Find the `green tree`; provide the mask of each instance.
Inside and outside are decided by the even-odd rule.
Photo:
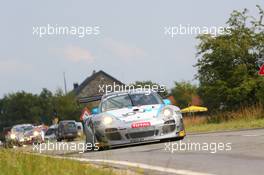
[[[218,108],[231,109],[237,107],[254,104],[263,101],[263,77],[258,76],[259,63],[264,62],[264,25],[262,20],[264,14],[260,6],[257,6],[259,13],[259,17],[255,18],[248,15],[248,11],[246,8],[243,12],[233,11],[227,23],[230,28],[226,28],[224,34],[215,37],[210,35],[202,35],[198,36],[200,43],[198,46],[198,62],[196,66],[198,70],[197,78],[200,80],[199,94],[202,98],[204,103],[212,109],[220,109]]]
[[[197,97],[197,86],[193,85],[189,82],[181,81],[183,82],[175,82],[175,87],[171,90],[171,94],[175,99],[177,104],[180,108],[184,108],[190,105],[191,105],[192,101],[194,97]]]
[[[14,93],[6,96],[1,100],[2,102],[1,108],[2,113],[1,118],[5,123],[5,125],[12,123],[12,124],[23,123],[39,123],[39,117],[41,112],[41,108],[37,105],[39,101],[38,100],[38,96],[23,91],[21,92]]]
[[[27,93],[23,91],[6,95],[3,99],[0,100],[0,132],[3,127],[10,126],[17,124],[25,123],[40,124],[44,122],[46,124],[51,124],[52,119],[55,117],[54,112],[56,111],[58,116],[61,120],[65,119],[69,119],[78,120],[80,116],[81,109],[76,100],[74,94],[70,93],[65,95],[60,89],[54,94],[49,90],[44,88],[39,95],[35,94]]]
[[[52,119],[53,117],[54,109],[53,96],[52,92],[45,88],[43,88],[39,96],[39,104],[38,104],[41,109],[40,118],[42,119],[46,119],[46,121],[42,121],[47,124],[51,124]]]
[[[78,104],[76,99],[73,93],[69,93],[65,95],[64,95],[62,90],[57,90],[53,98],[54,109],[55,109],[60,120],[66,119],[79,120],[79,118],[81,114],[81,108]]]

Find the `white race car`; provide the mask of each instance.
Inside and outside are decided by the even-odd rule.
[[[11,130],[8,136],[8,142],[12,143],[12,144],[20,146],[26,144],[33,144],[31,143],[36,142],[38,143],[42,142],[41,132],[37,130],[37,127],[35,127],[31,124],[20,124],[18,125],[14,125]]]
[[[33,131],[34,126],[30,124],[21,124],[19,125],[14,125],[11,130],[8,136],[8,142],[12,142],[12,144],[17,145],[22,145],[27,141],[28,141],[25,135],[26,135],[26,133]]]
[[[100,146],[112,147],[116,147],[124,145],[135,144],[166,139],[167,140],[182,139],[186,136],[182,116],[179,108],[173,105],[171,105],[168,99],[163,100],[155,91],[133,91],[115,92],[102,96],[101,101],[98,108],[92,108],[92,114],[84,120],[84,128],[86,136],[86,142],[92,144],[99,143]],[[84,98],[81,102],[85,102]]]

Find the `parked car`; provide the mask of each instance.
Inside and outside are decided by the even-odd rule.
[[[83,134],[83,124],[80,122],[76,122],[78,132],[78,136],[81,137]]]
[[[45,142],[47,140],[57,140],[56,131],[57,133],[58,126],[56,123],[55,125],[51,125],[46,132],[44,138]]]
[[[97,143],[103,147],[115,147],[123,145],[137,144],[151,141],[168,140],[177,140],[185,138],[185,131],[181,112],[179,108],[173,105],[171,105],[169,99],[162,100],[158,93],[151,91],[142,91],[132,90],[130,91],[114,92],[102,96],[101,101],[98,108],[92,109],[92,115],[84,120],[85,123],[84,128],[86,136],[86,142],[94,144]],[[88,97],[87,100],[83,100],[82,102],[90,102]]]
[[[63,120],[65,121],[60,121],[58,125],[57,136],[57,141],[61,141],[65,139],[69,141],[73,140],[78,137],[78,132],[76,122],[73,120]]]

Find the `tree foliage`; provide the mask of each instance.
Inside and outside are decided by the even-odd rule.
[[[259,14],[258,18],[253,17],[248,15],[248,11],[246,8],[243,12],[235,11],[234,10],[226,24],[229,26],[230,31],[226,30],[224,34],[214,37],[210,35],[202,35],[198,36],[200,43],[198,46],[198,62],[196,66],[198,69],[197,77],[200,82],[199,93],[205,104],[212,109],[231,109],[242,106],[249,105],[260,102],[264,103],[264,79],[258,75],[259,65],[264,62],[264,36],[263,11],[258,5]]]
[[[172,89],[171,94],[174,98],[176,101],[177,106],[181,107],[179,108],[183,108],[187,107],[192,104],[193,99],[197,97],[197,86],[193,85],[189,82],[181,81],[183,82],[175,82],[175,87]]]
[[[47,89],[43,89],[39,95],[23,92],[25,91],[10,94],[6,95],[3,99],[0,100],[0,128],[6,126],[10,126],[15,124],[24,123],[28,123],[39,124],[43,123],[47,124],[51,124],[53,118],[57,117],[61,120],[66,119],[73,119],[78,120],[80,115],[81,110],[79,105],[77,103],[74,95],[70,93],[65,95],[63,93],[60,89],[54,94]]]

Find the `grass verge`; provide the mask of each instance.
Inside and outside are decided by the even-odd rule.
[[[55,175],[59,174],[68,175],[76,175],[74,174],[83,175],[112,175],[116,174],[111,170],[109,169],[105,170],[98,169],[88,164],[87,164],[72,160],[60,159],[53,158],[35,155],[26,154],[18,151],[9,150],[5,149],[0,149],[0,174],[17,175]]]
[[[221,131],[232,130],[247,129],[260,128],[264,128],[264,106],[262,105],[255,105],[257,106],[246,107],[239,109],[240,110],[219,113],[209,116],[198,116],[184,117],[184,122],[186,129],[187,132],[200,132]]]
[[[260,128],[264,128],[264,119],[254,119],[252,120],[235,120],[219,123],[209,123],[194,125],[187,125],[186,127],[186,131],[192,133],[198,132],[202,132],[221,131],[232,130],[247,129]]]

